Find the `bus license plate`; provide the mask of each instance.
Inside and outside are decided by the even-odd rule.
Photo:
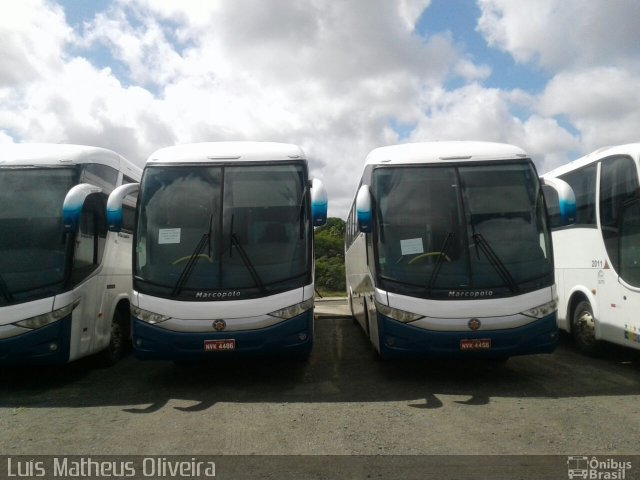
[[[227,339],[223,340],[204,340],[204,351],[226,351],[235,350],[236,346],[235,339]]]
[[[487,350],[491,349],[491,339],[461,339],[460,342],[460,350],[464,351],[473,350]]]

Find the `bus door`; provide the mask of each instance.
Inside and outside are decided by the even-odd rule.
[[[74,253],[71,277],[73,288],[73,297],[75,301],[79,301],[78,307],[73,312],[72,341],[79,339],[79,343],[71,347],[72,354],[85,355],[97,349],[93,344],[100,321],[110,321],[99,316],[102,305],[102,294],[106,288],[106,277],[99,274],[106,241],[107,228],[106,219],[106,206],[103,194],[98,193],[87,196],[80,215],[78,229],[75,238]]]
[[[639,258],[637,254],[638,246],[638,209],[637,202],[638,180],[635,162],[628,156],[621,155],[613,157],[609,157],[600,162],[599,221],[606,253],[603,258],[592,258],[593,266],[598,272],[597,298],[599,302],[600,337],[605,340],[620,343],[638,331],[637,313],[639,309],[638,299],[640,283],[636,279],[637,275],[636,270],[640,265],[636,265]]]
[[[620,223],[619,252],[619,282],[620,302],[622,306],[622,313],[620,321],[622,329],[623,344],[636,349],[640,348],[640,306],[640,199],[634,199],[627,202],[622,208]]]

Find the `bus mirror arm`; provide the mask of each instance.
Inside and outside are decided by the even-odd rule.
[[[370,189],[368,185],[362,185],[358,191],[356,199],[356,205],[357,223],[359,231],[363,233],[371,233],[372,229],[372,205]]]
[[[137,193],[139,189],[139,183],[127,183],[116,188],[110,195],[107,202],[106,213],[107,223],[109,231],[118,232],[122,230],[122,207],[124,198],[129,195]]]
[[[576,217],[576,203],[574,191],[568,183],[558,178],[543,178],[540,179],[543,186],[554,191],[557,196],[557,205],[551,205],[551,202],[556,203],[555,199],[552,200],[549,195],[545,195],[548,208],[553,208],[559,212],[561,226],[566,226],[575,223]]]
[[[74,233],[78,230],[81,213],[86,199],[89,195],[103,192],[101,188],[96,186],[85,183],[81,183],[71,188],[65,197],[63,204],[63,227],[65,233]]]

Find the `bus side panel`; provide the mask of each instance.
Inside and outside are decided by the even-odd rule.
[[[73,310],[72,319],[69,362],[85,356],[91,352],[92,332],[97,319],[97,310],[99,305],[98,288],[99,276],[94,274],[75,287],[70,294],[74,300],[79,300],[78,306]],[[65,297],[68,296],[64,294],[59,297]]]
[[[94,329],[91,353],[99,352],[107,347],[111,339],[111,326],[118,302],[123,299],[128,300],[131,294],[132,288],[131,266],[132,258],[132,235],[123,232],[117,233],[109,231],[103,262],[104,266],[103,271],[102,291],[100,301],[100,308]]]
[[[558,315],[558,326],[566,331],[570,330],[572,312],[567,309],[573,292],[578,291],[591,292],[596,290],[595,302],[592,302],[592,307],[595,318],[599,318],[598,289],[598,273],[605,262],[606,258],[602,258],[604,253],[604,248],[599,231],[595,228],[587,228],[575,227],[553,231],[554,258],[556,271],[556,279],[561,279],[557,286],[559,300]]]
[[[635,349],[640,349],[640,292],[621,282],[618,285],[618,301],[616,302],[617,318],[617,322],[609,324],[603,326],[602,333],[604,339]]]
[[[373,293],[373,284],[370,271],[366,261],[366,235],[362,233],[356,237],[354,241],[348,249],[345,256],[345,265],[347,288],[348,293],[351,299],[354,316],[365,332],[368,332],[367,320],[365,311],[366,307],[365,298]]]
[[[601,306],[598,321],[596,333],[598,339],[640,350],[640,314],[640,297],[637,290],[632,288],[620,280],[613,270],[609,269],[603,272],[599,291],[601,296],[607,299],[607,303]]]

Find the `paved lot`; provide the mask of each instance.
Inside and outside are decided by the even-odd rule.
[[[565,338],[555,354],[513,358],[506,363],[451,361],[423,361],[377,362],[360,329],[348,318],[328,314],[320,314],[316,324],[316,345],[309,361],[293,363],[273,358],[218,362],[181,369],[168,362],[141,362],[129,356],[113,368],[98,370],[90,359],[60,368],[5,370],[0,373],[0,454],[252,454],[529,454],[640,454],[640,357],[637,352],[614,349],[604,359],[589,359],[579,354]]]

